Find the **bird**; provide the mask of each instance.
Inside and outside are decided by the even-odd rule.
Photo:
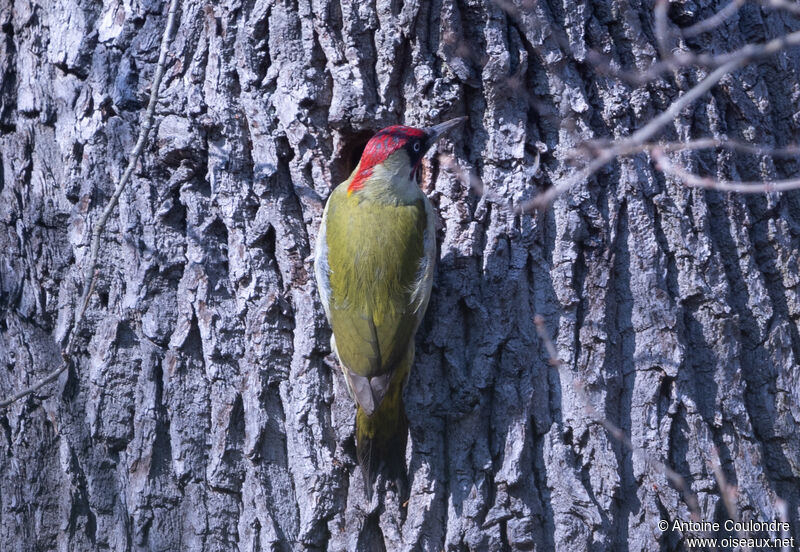
[[[402,393],[414,360],[414,337],[426,311],[431,293],[436,264],[435,213],[430,202],[419,186],[422,157],[443,135],[464,121],[467,117],[460,117],[426,128],[396,125],[381,129],[367,142],[358,164],[349,177],[332,191],[325,206],[315,246],[314,269],[320,299],[332,332],[330,345],[337,358],[350,396],[356,403],[355,437],[357,458],[364,478],[367,495],[371,500],[374,470],[384,466],[396,473],[399,463],[404,466],[408,427],[402,399]]]

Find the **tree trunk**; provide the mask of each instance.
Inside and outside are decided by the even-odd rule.
[[[402,1],[353,2],[229,0],[220,4],[182,1],[151,140],[102,237],[99,278],[80,332],[74,363],[59,379],[0,412],[0,547],[4,550],[492,550],[677,549],[698,532],[657,529],[659,519],[690,521],[694,496],[703,522],[728,519],[723,497],[733,498],[740,519],[780,520],[780,499],[786,501],[794,536],[800,535],[800,269],[800,192],[747,196],[687,188],[660,173],[645,153],[620,159],[540,212],[521,216],[510,209],[576,170],[568,155],[580,139],[626,137],[703,77],[699,69],[676,70],[649,84],[632,86],[599,72],[586,53],[595,49],[629,71],[644,70],[657,56],[652,2]],[[91,232],[127,162],[149,93],[165,19],[165,5],[155,0],[42,3],[0,0],[0,108],[0,400],[56,369],[83,291]],[[436,158],[427,163],[423,185],[440,213],[438,272],[430,306],[417,338],[417,359],[404,396],[409,420],[408,496],[389,484],[369,504],[354,456],[354,408],[329,347],[330,333],[317,296],[311,257],[325,198],[353,167],[372,131],[396,122],[422,126],[466,114],[470,121],[438,147],[483,180],[482,195]],[[678,117],[662,136],[672,141],[711,135],[781,146],[800,139],[800,54],[790,49],[735,72]],[[720,53],[799,29],[798,18],[748,3],[716,30],[688,40],[689,50]],[[798,160],[710,151],[682,157],[693,171],[743,180],[785,178],[797,174]],[[669,13],[671,30],[708,17],[728,1],[675,3]],[[540,314],[564,364],[553,367],[533,320]],[[618,426],[630,437],[632,451],[601,424]],[[690,488],[683,491],[657,461],[674,468]],[[714,450],[718,451],[724,479],[714,476]]]

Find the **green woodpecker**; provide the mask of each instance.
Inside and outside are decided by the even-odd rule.
[[[427,150],[446,132],[467,118],[462,117],[426,129],[398,126],[386,127],[370,139],[353,174],[331,193],[325,208],[316,244],[315,273],[322,303],[332,330],[331,347],[338,359],[350,394],[357,404],[356,425],[357,456],[364,475],[367,493],[371,495],[372,471],[379,459],[388,463],[404,462],[407,424],[401,396],[414,358],[414,336],[426,310],[431,291],[436,258],[435,217],[432,206],[418,185],[421,161]]]

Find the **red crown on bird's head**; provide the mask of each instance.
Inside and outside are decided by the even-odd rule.
[[[378,132],[369,140],[362,154],[358,172],[351,182],[348,188],[348,195],[362,188],[366,179],[372,174],[373,167],[383,162],[394,152],[402,148],[411,140],[425,137],[425,131],[416,128],[400,125],[394,125],[383,129]]]

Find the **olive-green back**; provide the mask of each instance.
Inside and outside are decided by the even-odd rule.
[[[330,317],[340,359],[350,371],[369,378],[389,372],[401,360],[418,325],[418,315],[410,303],[424,251],[423,237],[426,226],[426,212],[423,198],[409,205],[365,199],[357,194],[348,195],[345,182],[334,191],[329,201],[326,223],[331,294]]]

